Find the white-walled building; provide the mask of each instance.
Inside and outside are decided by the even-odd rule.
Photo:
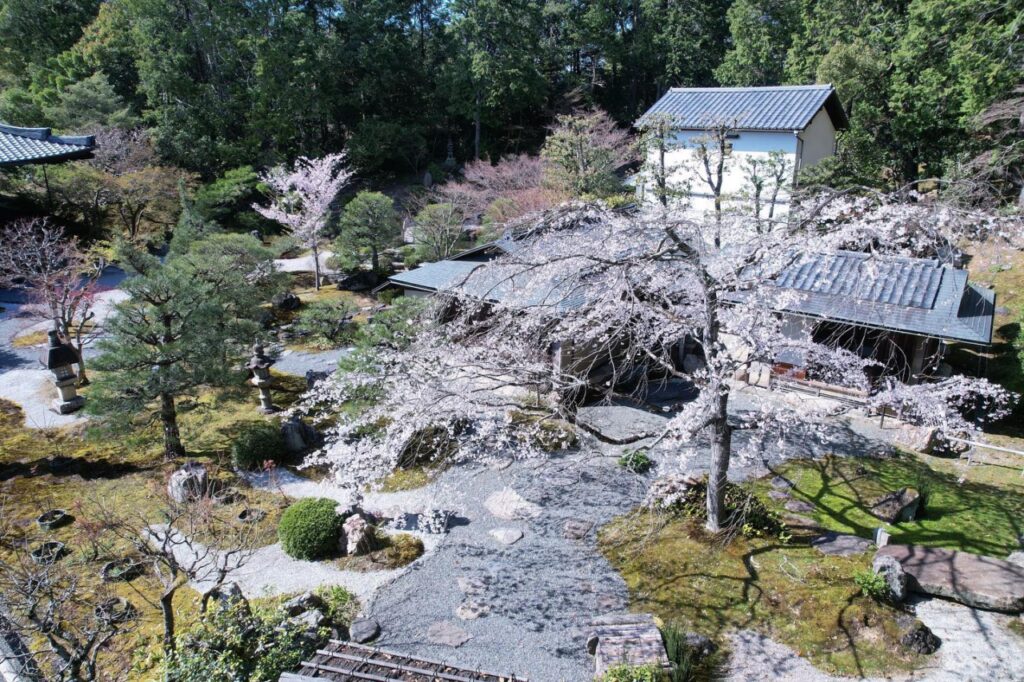
[[[788,203],[787,189],[792,186],[801,170],[835,154],[837,131],[847,129],[848,120],[834,88],[830,85],[728,88],[672,88],[634,124],[643,132],[659,121],[666,122],[671,132],[666,138],[665,170],[670,187],[685,194],[690,207],[696,210],[713,210],[716,192],[711,185],[717,183],[718,150],[724,149],[720,188],[717,192],[723,203],[753,201],[753,176],[761,177],[765,182],[761,192],[762,203],[772,195],[776,184],[780,185],[775,202],[782,208]],[[649,201],[655,197],[648,172],[643,171],[634,178],[640,200]],[[649,150],[647,167],[657,163],[661,152]],[[706,169],[703,156],[707,156],[709,163]]]

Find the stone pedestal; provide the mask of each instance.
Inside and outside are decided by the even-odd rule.
[[[76,411],[84,406],[85,398],[77,395],[77,376],[73,375],[69,378],[63,379],[56,379],[54,383],[59,392],[59,397],[51,402],[51,409],[59,414],[68,414]]]

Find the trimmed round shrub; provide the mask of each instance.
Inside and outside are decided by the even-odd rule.
[[[235,467],[245,470],[261,469],[267,460],[277,463],[283,459],[286,453],[284,440],[278,425],[272,423],[260,422],[251,425],[242,430],[232,443],[231,450],[232,461]]]
[[[306,498],[295,503],[288,507],[283,514],[278,529],[278,536],[284,550],[289,556],[304,560],[317,560],[325,558],[336,552],[343,519],[335,511],[337,504],[334,500],[323,498]]]

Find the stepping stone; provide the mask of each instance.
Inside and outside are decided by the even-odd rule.
[[[781,476],[776,476],[771,479],[770,484],[772,487],[778,490],[788,490],[793,488],[793,483],[787,479]]]
[[[537,504],[527,501],[515,491],[510,488],[506,488],[492,494],[485,500],[484,505],[488,512],[496,517],[507,520],[521,520],[534,518],[540,514],[540,508]]]
[[[810,544],[823,554],[833,556],[841,556],[846,557],[861,554],[869,550],[873,544],[870,540],[853,535],[828,532],[811,540]]]
[[[427,640],[434,644],[448,646],[455,648],[460,646],[471,639],[471,635],[467,632],[453,623],[446,621],[440,621],[431,625],[428,629],[426,635]]]
[[[590,623],[590,631],[586,643],[587,651],[595,658],[595,677],[600,678],[609,668],[619,665],[642,666],[648,665],[667,670],[669,663],[660,631],[651,614],[613,614],[594,618]]]
[[[349,628],[349,639],[357,643],[364,643],[374,640],[380,633],[380,625],[376,620],[367,618],[361,618],[353,621]]]
[[[816,510],[815,506],[802,500],[792,499],[784,505],[786,510],[800,514],[808,513],[812,513]]]
[[[969,606],[990,610],[1018,613],[1024,610],[1024,567],[996,558],[941,548],[891,544],[879,549],[875,556],[890,556],[899,561],[908,577],[908,586],[912,591],[952,599]]]
[[[878,518],[889,523],[895,523],[912,520],[916,517],[920,503],[920,494],[915,488],[903,488],[897,491],[886,494],[876,500],[869,511]]]
[[[499,528],[491,530],[489,534],[493,537],[500,543],[506,545],[513,545],[524,537],[523,531],[512,528]]]
[[[485,604],[470,600],[466,600],[456,608],[456,616],[463,620],[474,620],[489,614],[489,607]]]
[[[486,590],[486,583],[483,579],[476,577],[457,577],[457,583],[461,592],[467,595],[482,595]]]
[[[804,531],[820,531],[824,530],[818,522],[811,518],[805,516],[794,514],[788,514],[782,519],[786,526],[793,530]]]
[[[789,494],[780,490],[772,490],[768,492],[768,498],[779,501],[791,499],[791,497]]]
[[[563,537],[572,540],[580,540],[584,539],[593,527],[593,523],[588,521],[577,519],[571,519],[566,521],[563,527]]]

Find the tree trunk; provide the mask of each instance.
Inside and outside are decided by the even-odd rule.
[[[374,274],[380,273],[379,256],[377,247],[375,244],[371,246],[371,266]]]
[[[723,384],[713,387],[717,391],[716,404],[712,417],[711,432],[711,463],[707,491],[707,529],[712,532],[720,532],[725,515],[724,495],[727,482],[727,474],[730,461],[732,428],[728,423],[728,386]]]
[[[176,416],[176,410],[173,396],[165,392],[160,395],[161,403],[160,416],[163,427],[165,459],[173,459],[186,456],[186,452],[181,442]]]
[[[321,284],[321,274],[319,256],[319,246],[315,242],[312,248],[314,260],[315,284],[315,290],[319,292]]]
[[[166,655],[175,650],[175,620],[173,608],[173,602],[174,592],[172,591],[163,594],[160,599],[160,606],[162,614],[164,627],[163,646]]]
[[[474,160],[480,160],[480,151],[482,104],[482,94],[478,89],[476,95],[474,117]]]

